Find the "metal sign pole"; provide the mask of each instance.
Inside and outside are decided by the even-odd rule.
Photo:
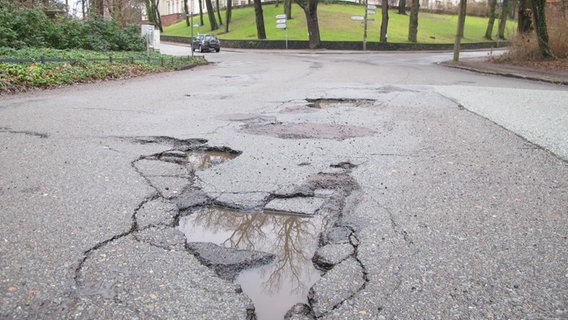
[[[286,49],[288,49],[288,29],[286,26],[285,33]]]
[[[193,0],[191,2],[191,11],[190,9],[191,15],[190,19],[191,21],[191,54],[192,59],[194,55],[193,40],[194,36],[193,15],[193,4],[194,6]]]
[[[363,51],[366,51],[367,43],[367,22],[368,12],[367,8],[368,4],[368,0],[365,0],[365,6],[364,23],[364,27],[363,46]]]

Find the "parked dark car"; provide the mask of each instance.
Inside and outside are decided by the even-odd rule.
[[[205,34],[200,34],[192,40],[192,50],[197,51],[203,52],[208,51],[212,51],[219,52],[220,50],[220,41],[215,35]]]

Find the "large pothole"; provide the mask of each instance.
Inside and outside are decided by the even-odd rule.
[[[320,277],[320,273],[313,265],[312,258],[318,247],[319,234],[329,227],[332,222],[330,217],[320,214],[313,215],[277,214],[273,211],[266,213],[262,212],[246,213],[231,209],[218,207],[196,209],[190,214],[181,218],[178,227],[186,236],[189,246],[203,263],[213,268],[221,277],[233,280],[241,286],[243,290],[254,302],[258,319],[282,319],[287,311],[297,303],[307,303],[307,296],[309,289]],[[230,251],[197,244],[205,242],[212,243],[219,247],[237,249]],[[262,255],[261,253],[273,254],[273,259]],[[216,255],[209,255],[212,250],[218,251]],[[200,248],[204,249],[208,252],[199,253]]]
[[[269,123],[271,124],[249,125],[241,130],[247,133],[252,134],[272,136],[285,139],[326,139],[343,140],[351,138],[370,136],[376,133],[375,131],[365,127],[353,125],[330,124],[320,123]]]
[[[370,99],[363,99],[341,98],[319,98],[313,99],[307,98],[308,106],[309,107],[320,109],[324,109],[334,107],[371,107],[376,100]]]
[[[166,151],[142,157],[133,162],[133,166],[157,192],[154,198],[146,200],[133,216],[134,221],[133,230],[137,239],[167,250],[181,245],[178,240],[165,239],[175,233],[163,231],[168,228],[174,228],[184,233],[186,239],[184,248],[193,254],[201,263],[215,271],[219,277],[239,284],[244,292],[254,303],[258,320],[282,319],[294,305],[303,304],[318,314],[326,312],[320,302],[328,298],[317,292],[312,292],[308,301],[308,292],[322,276],[313,263],[322,270],[328,270],[355,254],[355,245],[350,242],[333,243],[321,240],[320,235],[333,226],[341,213],[345,197],[358,186],[348,173],[355,166],[348,162],[342,162],[332,167],[346,170],[342,172],[320,173],[310,176],[304,184],[290,188],[283,188],[270,194],[262,192],[262,198],[253,205],[241,201],[249,191],[230,193],[231,201],[208,195],[193,184],[196,171],[204,170],[235,158],[241,153],[226,147],[212,147],[204,145],[205,141],[196,139],[182,140],[165,137],[143,137],[135,141],[144,144],[160,144],[173,148]],[[325,246],[315,254],[320,245]]]

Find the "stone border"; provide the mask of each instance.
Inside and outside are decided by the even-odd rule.
[[[443,44],[415,43],[391,43],[367,42],[367,51],[418,51],[423,50],[427,51],[431,50],[434,51],[441,50],[445,51],[449,50],[453,50],[454,44],[452,43]],[[283,40],[233,40],[221,39],[222,48],[255,49],[286,49],[286,42]],[[362,51],[362,41],[322,41],[318,49]],[[488,42],[466,43],[461,43],[461,49],[468,50],[477,49],[500,48],[507,47],[508,43],[503,40],[498,42]],[[161,35],[161,41],[190,44],[190,37],[168,36]],[[288,40],[288,49],[309,49],[309,41]]]

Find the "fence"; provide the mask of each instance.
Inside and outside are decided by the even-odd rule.
[[[203,56],[193,56],[163,57],[156,58],[148,57],[144,58],[126,57],[117,58],[110,56],[107,58],[83,58],[79,59],[77,58],[71,59],[73,58],[66,59],[41,57],[37,59],[29,59],[7,58],[0,58],[0,63],[26,64],[37,63],[45,64],[48,63],[74,63],[81,61],[101,62],[103,63],[107,62],[111,64],[116,63],[129,63],[133,64],[138,61],[142,61],[151,64],[158,64],[162,67],[170,65],[171,66],[190,61],[194,58],[203,58]]]

